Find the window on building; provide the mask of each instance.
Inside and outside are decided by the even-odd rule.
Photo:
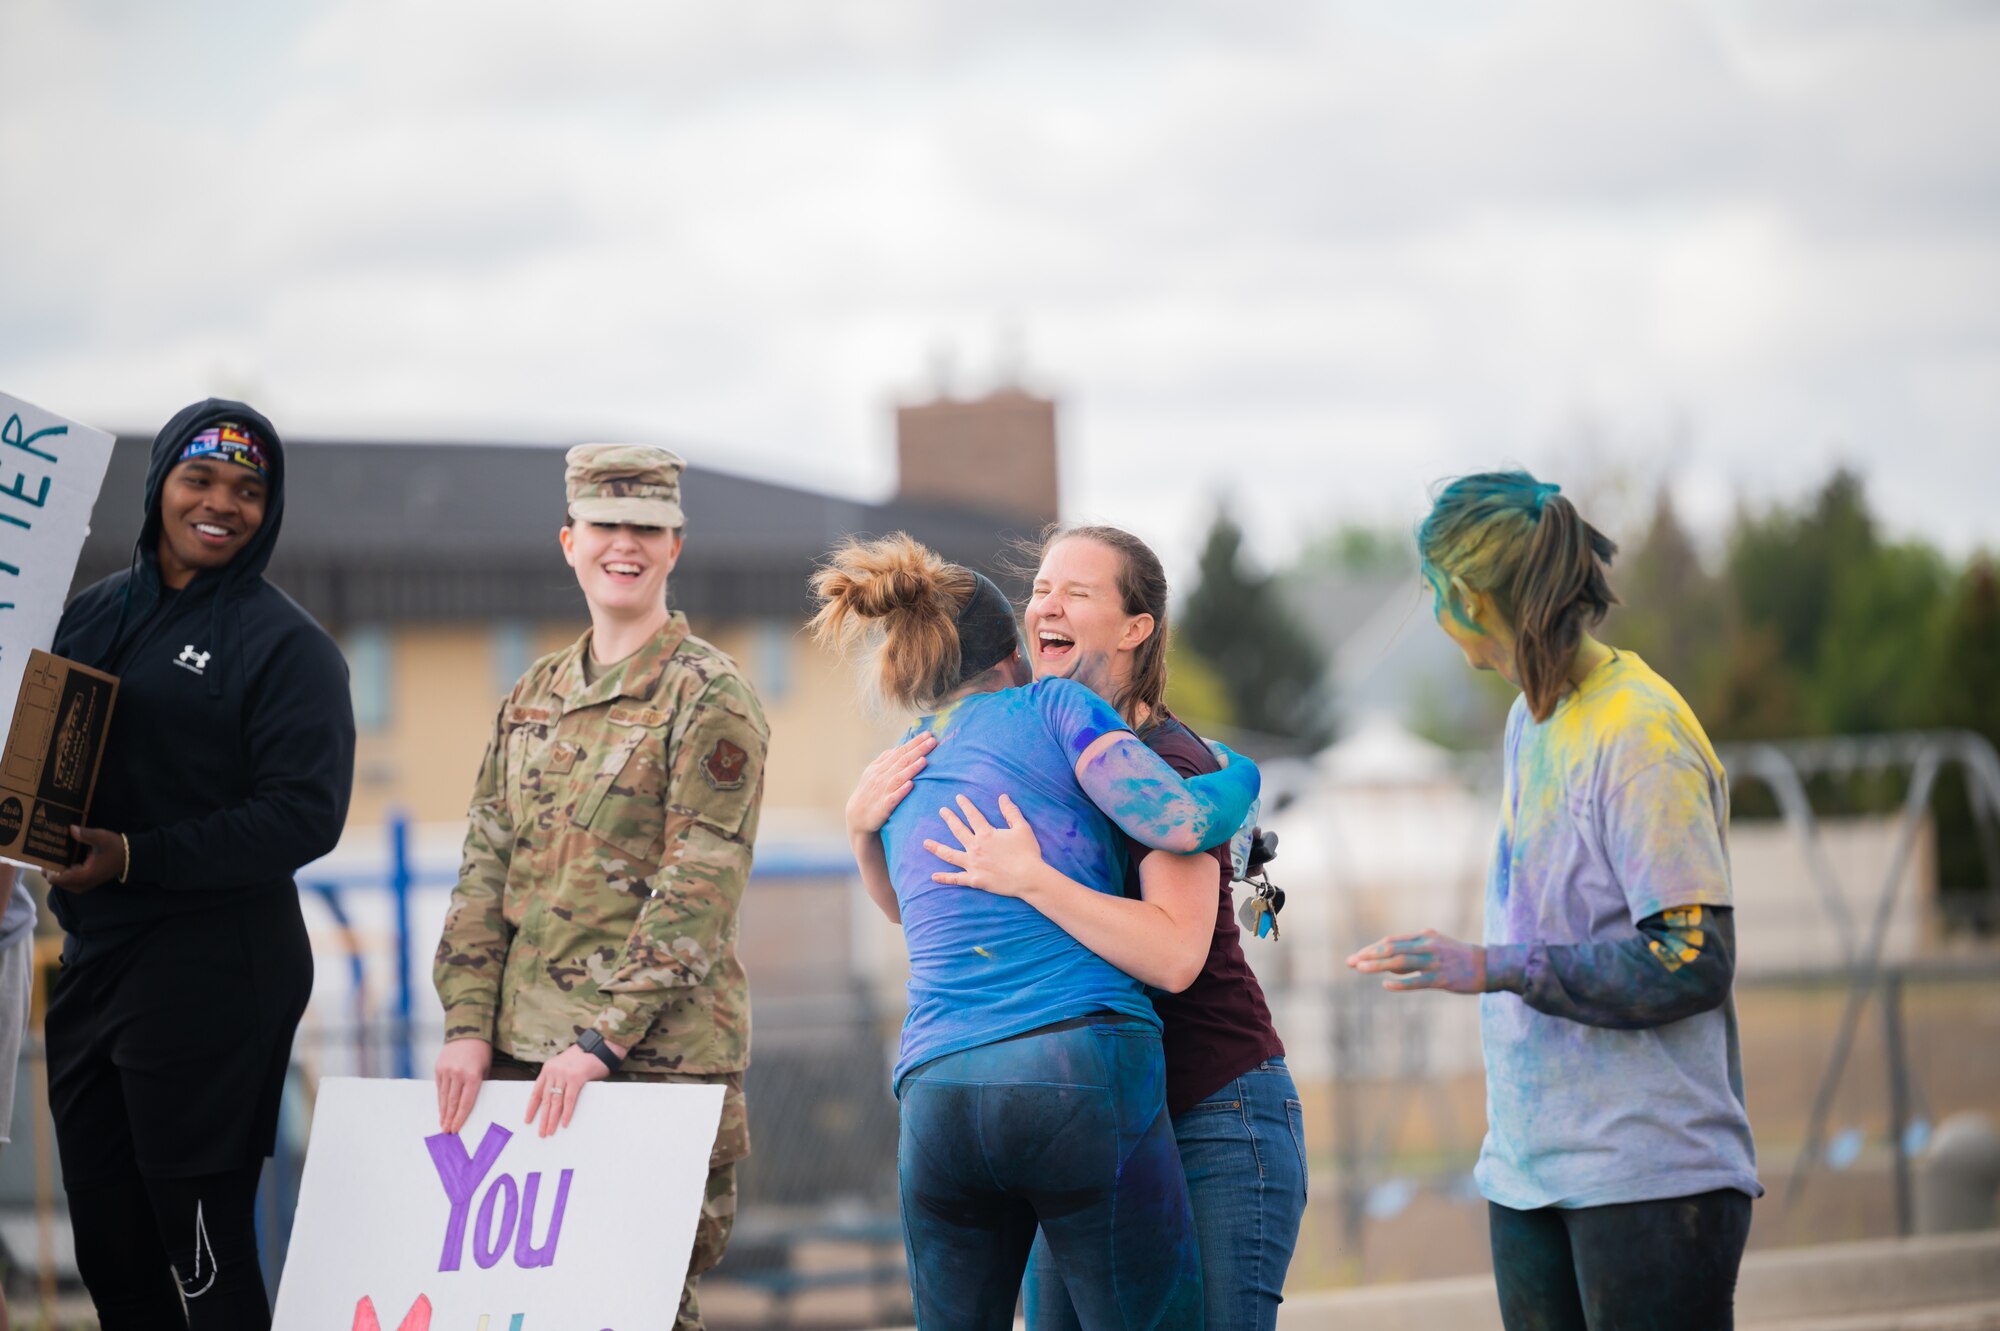
[[[364,733],[388,729],[392,719],[393,673],[391,635],[387,627],[378,624],[353,627],[343,637],[341,645],[349,667],[352,701],[357,729]]]
[[[756,686],[763,701],[772,705],[783,701],[792,686],[793,656],[796,646],[797,624],[781,620],[766,620],[759,623],[756,636],[757,658],[754,668]]]
[[[532,630],[527,622],[515,620],[502,620],[494,624],[492,644],[493,690],[495,698],[505,698],[535,659]]]

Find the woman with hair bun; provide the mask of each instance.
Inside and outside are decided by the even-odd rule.
[[[1085,1327],[1194,1328],[1203,1324],[1202,1276],[1183,1172],[1167,1113],[1159,1020],[1140,982],[1099,957],[1023,900],[941,883],[952,867],[935,853],[959,814],[976,825],[1001,793],[1043,833],[1050,863],[1076,882],[1116,895],[1125,872],[1124,839],[1184,854],[1225,843],[1247,812],[1259,785],[1254,765],[1237,758],[1221,771],[1185,780],[1136,738],[1118,712],[1084,685],[1060,678],[1032,684],[1010,604],[993,583],[902,536],[843,546],[815,577],[817,637],[845,648],[873,636],[880,693],[920,714],[907,741],[877,760],[856,799],[875,805],[849,815],[855,847],[871,898],[905,929],[910,958],[909,1009],[893,1080],[901,1108],[898,1175],[918,1326],[1006,1329],[1039,1224]]]
[[[1489,1127],[1475,1176],[1486,1199],[1500,1309],[1509,1331],[1624,1331],[1733,1325],[1733,1289],[1759,1186],[1743,1097],[1738,1034],[1731,993],[1735,944],[1726,838],[1728,795],[1724,772],[1697,719],[1674,688],[1635,655],[1603,644],[1589,634],[1616,601],[1605,571],[1617,548],[1550,485],[1520,471],[1466,476],[1444,487],[1416,535],[1438,622],[1475,669],[1496,671],[1522,690],[1506,721],[1501,822],[1485,898],[1484,947],[1428,931],[1386,937],[1347,959],[1357,971],[1386,974],[1384,988],[1480,994]]]
[[[1132,844],[1121,896],[1070,879],[1048,862],[1036,831],[1003,793],[997,820],[952,825],[960,844],[935,851],[960,871],[938,880],[1021,898],[1113,965],[1153,987],[1149,997],[1162,1022],[1167,1106],[1186,1176],[1202,1261],[1208,1327],[1273,1328],[1307,1196],[1302,1107],[1260,986],[1245,957],[1232,894],[1233,871],[1227,849],[1189,856]],[[1074,679],[1111,703],[1142,741],[1186,778],[1214,771],[1218,766],[1206,744],[1166,707],[1169,588],[1159,557],[1143,540],[1119,527],[1089,525],[1049,528],[1039,541],[1024,620],[1035,677]],[[1023,1293],[1028,1331],[1066,1331],[1080,1322],[1046,1241],[1037,1241]],[[858,803],[871,805],[887,794],[864,783]]]

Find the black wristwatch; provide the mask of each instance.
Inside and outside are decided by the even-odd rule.
[[[620,1069],[623,1059],[613,1051],[598,1031],[593,1028],[587,1028],[578,1036],[576,1043],[578,1047],[598,1058],[614,1074]]]

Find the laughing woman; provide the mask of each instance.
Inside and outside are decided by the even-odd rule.
[[[876,806],[849,820],[865,885],[883,911],[904,926],[911,962],[910,1005],[894,1079],[900,1104],[899,1177],[919,1328],[1007,1328],[1038,1224],[1085,1324],[1094,1328],[1197,1328],[1203,1323],[1202,1284],[1183,1171],[1166,1111],[1159,1019],[1139,984],[1024,902],[947,885],[946,833],[1006,792],[1045,833],[1055,868],[1110,901],[1124,875],[1124,836],[1183,853],[1225,842],[1255,798],[1256,770],[1245,761],[1187,782],[1135,738],[1118,713],[1090,690],[1063,678],[1030,683],[1011,606],[991,582],[902,537],[840,549],[814,583],[824,606],[814,624],[822,638],[846,645],[872,629],[880,634],[877,669],[884,697],[921,713],[910,742],[878,760],[859,798]]]
[[[1417,536],[1439,624],[1475,669],[1496,671],[1522,690],[1506,721],[1501,826],[1486,893],[1484,947],[1429,931],[1386,938],[1348,958],[1355,970],[1385,974],[1384,988],[1480,994],[1489,1126],[1475,1177],[1486,1198],[1502,1317],[1509,1331],[1644,1331],[1731,1326],[1734,1284],[1758,1185],[1731,997],[1734,945],[1724,772],[1699,723],[1676,690],[1637,657],[1589,635],[1615,601],[1604,570],[1616,549],[1550,484],[1513,471],[1467,476],[1443,489]]]
[[[1273,1328],[1307,1195],[1300,1102],[1258,981],[1246,962],[1235,915],[1227,850],[1185,856],[1131,842],[1121,894],[1106,894],[1068,877],[1047,861],[1034,827],[1003,794],[995,821],[977,811],[951,823],[958,842],[935,851],[960,870],[939,880],[1020,898],[1100,957],[1151,987],[1150,1000],[1162,1023],[1167,1107],[1186,1178],[1201,1254],[1209,1329]],[[1168,586],[1158,558],[1144,542],[1117,527],[1085,526],[1051,531],[1042,541],[1025,621],[1036,679],[1074,679],[1113,705],[1142,741],[1185,778],[1216,770],[1211,751],[1165,706]],[[1037,1241],[1024,1298],[1031,1331],[1065,1331],[1079,1325],[1076,1308],[1045,1240]],[[890,792],[864,784],[851,811],[879,807]]]
[[[758,825],[768,733],[759,700],[732,660],[691,632],[685,616],[668,608],[666,586],[683,550],[682,459],[664,449],[599,443],[570,449],[564,476],[569,518],[558,537],[590,611],[590,627],[575,643],[534,663],[503,703],[475,786],[461,868],[437,951],[433,980],[445,1010],[445,1040],[435,1071],[442,1130],[454,1134],[466,1126],[485,1080],[534,1081],[526,1117],[545,1137],[569,1124],[588,1085],[599,1080],[722,1085],[725,1099],[674,1331],[700,1331],[699,1278],[721,1259],[734,1223],[737,1162],[750,1152],[743,1086],[750,1032],[748,983],[736,952],[737,916]]]

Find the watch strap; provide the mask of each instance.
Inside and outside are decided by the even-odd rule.
[[[591,1028],[583,1031],[577,1039],[578,1046],[594,1056],[604,1063],[608,1070],[615,1073],[620,1069],[623,1059],[615,1053],[597,1030]]]

